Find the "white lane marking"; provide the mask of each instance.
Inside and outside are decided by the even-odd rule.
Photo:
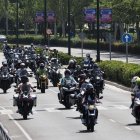
[[[6,110],[0,110],[0,113],[4,115],[4,114],[8,115],[9,114],[13,114],[13,111],[11,110],[4,109]]]
[[[14,119],[9,113],[8,116],[16,125],[22,132],[28,140],[33,140],[30,136],[23,128],[19,123],[15,120]],[[1,109],[6,110],[5,108],[0,106]]]
[[[134,130],[128,127],[124,127],[127,129],[131,131]]]
[[[47,110],[49,112],[61,112],[61,111],[54,108],[45,108],[45,110]]]
[[[116,123],[116,121],[112,119],[109,119],[111,122]]]
[[[115,108],[123,110],[128,110],[130,108],[123,105],[113,105]]]

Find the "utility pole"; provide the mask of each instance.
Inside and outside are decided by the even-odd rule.
[[[99,28],[100,24],[99,22],[100,14],[99,4],[99,0],[97,0],[97,62],[100,62],[100,42],[99,41],[100,35],[99,31],[100,32]]]
[[[5,23],[6,27],[5,29],[6,31],[6,35],[8,35],[8,0],[5,0],[5,21],[6,25]]]
[[[46,0],[44,0],[44,42],[46,45],[47,39],[47,35],[46,31],[47,25],[47,4]]]
[[[16,44],[18,47],[19,43],[19,0],[16,0],[16,11],[17,9],[16,14]]]
[[[71,55],[71,42],[70,37],[71,39],[70,32],[70,0],[68,0],[68,55]]]

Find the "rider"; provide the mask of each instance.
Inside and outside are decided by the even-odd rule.
[[[47,75],[45,76],[48,77],[48,72],[46,68],[45,67],[44,63],[40,63],[40,67],[37,69],[36,74],[37,78],[36,76],[37,80],[37,88],[39,89],[40,88],[39,81],[39,77],[42,75]],[[48,79],[46,78],[46,82],[47,84],[45,85],[48,85]]]
[[[16,92],[19,93],[19,97],[17,101],[17,104],[18,108],[17,112],[18,114],[21,108],[21,104],[20,100],[21,98],[21,94],[23,91],[27,91],[29,94],[31,91],[35,92],[34,88],[33,88],[29,82],[29,80],[27,76],[22,76],[21,79],[21,84],[19,84],[17,89]],[[29,104],[31,114],[33,114],[32,111],[33,104],[33,100],[34,99],[30,98],[30,106]]]
[[[49,47],[46,45],[45,44],[45,48],[43,52],[43,55],[48,56],[50,55]]]
[[[67,68],[68,69],[71,71],[72,74],[74,72],[76,68],[76,64],[74,60],[72,59],[69,60],[69,64]]]
[[[136,83],[133,89],[133,93],[131,94],[131,98],[132,102],[130,106],[130,108],[133,108],[134,104],[135,97],[139,94],[140,94],[140,78],[137,77],[135,83]]]
[[[84,124],[85,122],[87,109],[86,106],[88,102],[93,102],[95,106],[96,100],[96,94],[95,94],[93,85],[90,83],[88,83],[86,87],[86,90],[83,96],[83,102],[82,100],[83,108],[83,118],[82,119]],[[98,110],[96,107],[96,111],[95,115],[96,113],[96,118],[95,122],[97,123],[98,114]]]
[[[8,65],[6,61],[3,61],[2,63],[2,67],[0,68],[0,72],[9,72],[9,70]]]

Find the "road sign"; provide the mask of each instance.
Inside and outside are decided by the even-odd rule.
[[[133,42],[132,41],[132,36],[130,34],[126,33],[124,34],[123,34],[122,38],[122,42],[127,43]]]
[[[48,35],[51,35],[52,33],[51,29],[47,29],[46,32]]]
[[[80,34],[79,32],[79,38],[82,40],[84,40],[86,37],[85,33],[81,32]]]

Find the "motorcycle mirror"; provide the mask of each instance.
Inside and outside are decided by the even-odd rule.
[[[99,98],[99,99],[103,99],[103,96],[102,96],[100,97]]]
[[[134,96],[133,92],[132,94],[131,92],[131,96]]]

